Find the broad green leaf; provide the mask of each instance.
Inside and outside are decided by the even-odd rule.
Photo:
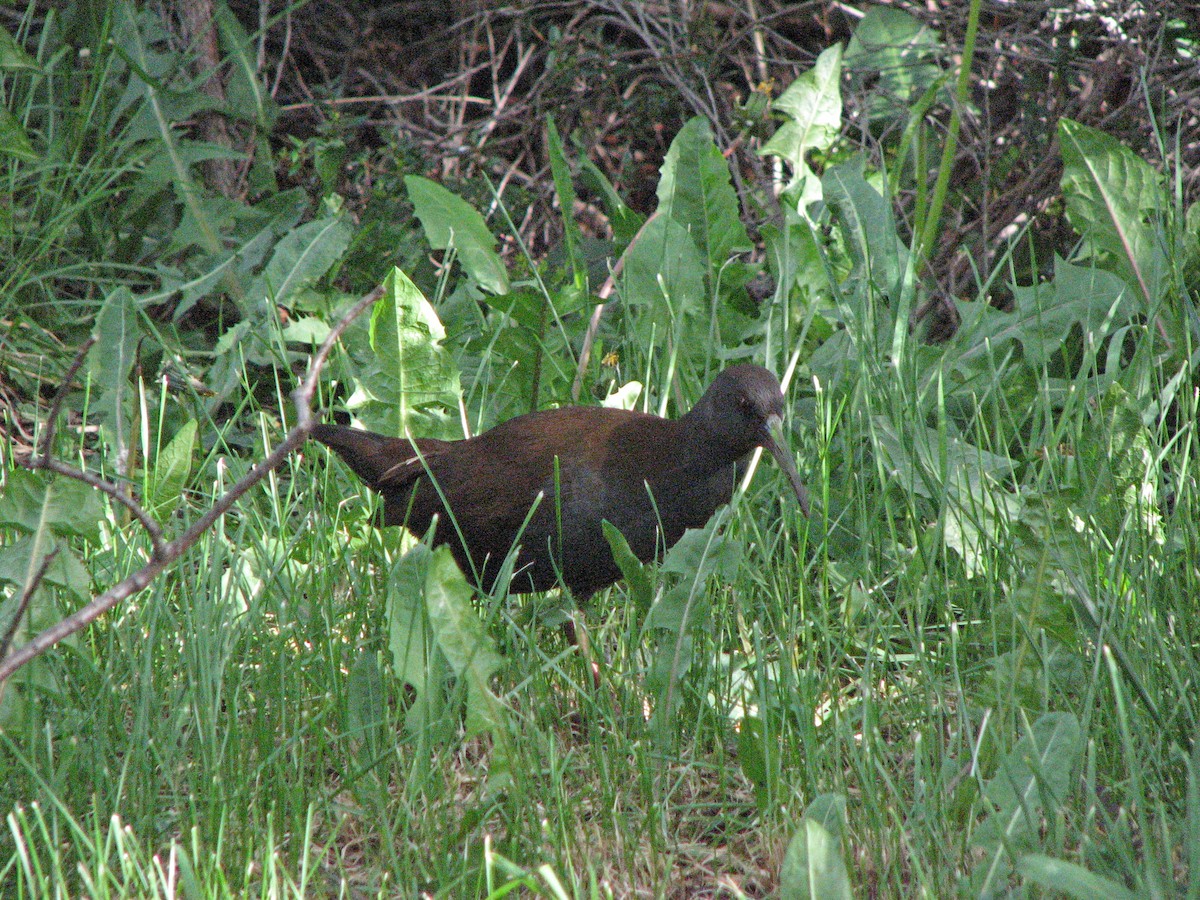
[[[870,120],[906,120],[910,107],[942,75],[935,59],[943,50],[938,33],[904,11],[889,6],[871,5],[855,29],[845,53],[844,64],[851,76],[855,94],[867,94],[866,105]]]
[[[154,463],[154,474],[151,488],[147,498],[147,506],[152,515],[162,517],[170,514],[177,506],[190,473],[196,445],[198,423],[193,419],[188,419],[165,447],[160,451]]]
[[[713,270],[719,269],[733,253],[751,248],[749,240],[740,218],[737,197],[730,179],[729,165],[714,142],[708,121],[700,117],[695,117],[686,123],[673,140],[664,160],[657,192],[659,203],[658,216],[670,218],[683,227]]]
[[[1005,489],[1002,482],[1011,474],[1013,464],[1007,457],[987,451],[951,434],[943,434],[936,429],[917,426],[898,433],[890,418],[880,415],[872,419],[879,449],[892,479],[907,491],[934,501],[943,509],[943,540],[960,554],[969,575],[978,575],[989,556],[987,549],[999,539],[1010,521],[1016,519],[1021,506],[1019,497]]]
[[[38,535],[27,535],[0,549],[0,584],[13,584],[23,591],[49,553],[56,549],[57,553],[45,573],[43,584],[62,589],[80,602],[89,599],[91,592],[91,576],[77,555],[64,543],[45,534],[45,540],[39,540]],[[60,617],[51,603],[40,603],[35,599],[27,611],[22,634],[27,630],[38,631],[54,623]],[[0,628],[8,628],[8,621],[2,621]],[[44,591],[35,596],[47,597]]]
[[[221,196],[207,196],[198,192],[199,188],[185,186],[173,167],[169,167],[161,160],[162,175],[179,199],[182,207],[182,215],[164,252],[178,254],[195,249],[214,256],[225,250],[221,236],[236,231],[238,219],[245,213],[244,203]],[[209,159],[236,158],[221,148],[211,150],[189,144],[179,148],[174,157],[178,161],[193,164]],[[243,306],[246,302],[244,285],[235,296]],[[152,163],[142,175],[148,180]]]
[[[348,340],[355,363],[356,390],[347,404],[367,428],[389,435],[451,438],[462,436],[458,420],[458,407],[461,390],[458,373],[450,352],[442,346],[445,331],[434,309],[403,272],[395,268],[384,282],[384,295],[375,307],[369,325],[369,348]]]
[[[673,219],[658,215],[648,222],[627,252],[622,283],[622,298],[629,307],[642,312],[642,332],[648,336],[652,330],[656,341],[663,341],[671,337],[685,335],[689,325],[694,329],[708,328],[707,318],[699,315],[704,309],[706,263],[688,231]],[[703,322],[692,324],[691,319],[704,318]]]
[[[799,303],[792,305],[801,310],[815,309],[832,306],[830,271],[826,263],[827,254],[820,246],[815,228],[789,209],[785,213],[786,228],[764,223],[760,230],[765,243],[768,263],[775,277],[778,288],[785,296],[799,294]],[[819,318],[812,323],[819,329],[825,321]]]
[[[769,752],[765,745],[767,739],[762,719],[757,716],[747,715],[738,722],[737,739],[737,758],[742,771],[754,786],[759,809],[765,809],[770,793],[770,783],[773,772],[769,760],[769,756],[778,756],[778,752],[772,749]]]
[[[489,306],[510,316],[516,322],[535,335],[543,330],[547,313],[545,296],[538,290],[530,286],[518,286],[504,294],[484,298]]]
[[[105,514],[98,492],[89,486],[73,479],[53,478],[24,469],[13,469],[8,473],[5,488],[0,494],[0,527],[14,529],[27,534],[35,532],[44,525],[57,535],[81,537],[93,543],[99,541],[99,522]]]
[[[276,194],[257,203],[253,208],[253,220],[261,223],[259,228],[236,248],[222,248],[213,254],[202,254],[189,260],[185,272],[169,269],[160,261],[159,269],[162,274],[162,288],[158,293],[141,296],[142,303],[161,303],[177,291],[180,295],[172,315],[177,322],[200,300],[216,292],[222,285],[235,280],[259,286],[243,293],[252,297],[256,289],[260,300],[267,294],[258,273],[270,253],[274,251],[281,238],[296,230],[307,211],[308,199],[298,188]],[[134,189],[145,184],[140,179]],[[143,197],[139,202],[148,202],[149,197]]]
[[[587,156],[587,148],[577,146],[581,181],[589,185],[603,200],[613,233],[613,237],[619,251],[623,251],[633,239],[645,222],[645,217],[629,208],[605,175]]]
[[[673,736],[674,714],[683,698],[679,685],[690,669],[695,632],[705,626],[711,604],[707,587],[708,578],[715,572],[727,577],[732,574],[743,554],[742,544],[727,535],[722,527],[728,516],[728,507],[715,514],[703,529],[689,529],[667,553],[662,564],[662,571],[680,574],[683,578],[660,595],[645,617],[644,630],[656,633],[656,647],[646,678],[646,690],[655,697],[655,710],[650,726],[661,742],[669,742]]]
[[[828,792],[819,795],[812,800],[806,809],[804,817],[809,820],[815,821],[828,831],[831,835],[840,840],[842,836],[847,815],[847,801],[845,795]]]
[[[1162,544],[1165,539],[1158,493],[1161,474],[1156,460],[1151,432],[1143,423],[1141,407],[1117,381],[1097,400],[1079,435],[1074,462],[1078,470],[1081,490],[1074,510],[1087,521],[1096,523],[1107,533],[1109,540],[1116,540],[1136,522],[1155,543]]]
[[[277,304],[286,305],[297,293],[325,275],[344,254],[354,231],[343,217],[335,216],[307,223],[292,231],[280,240],[258,283],[247,294],[254,301],[266,296]]]
[[[655,581],[648,566],[640,561],[633,552],[623,534],[608,521],[601,522],[604,535],[613,554],[614,559],[626,583],[630,598],[636,607],[644,611],[648,608],[653,597]]]
[[[253,123],[266,132],[271,132],[279,114],[278,106],[260,75],[260,66],[257,56],[257,36],[248,34],[226,3],[215,5],[214,16],[221,38],[221,47],[231,75],[226,78],[227,113]]]
[[[780,879],[780,900],[839,900],[852,898],[849,878],[838,839],[826,828],[816,820],[806,816],[790,842],[786,852]]]
[[[1116,273],[1136,289],[1143,304],[1148,308],[1156,304],[1167,264],[1160,235],[1164,199],[1161,176],[1131,150],[1123,146],[1112,136],[1065,118],[1059,120],[1058,132],[1064,167],[1061,181],[1068,218],[1075,229],[1096,249],[1111,256]]]
[[[489,785],[495,790],[504,788],[511,783],[511,773],[515,755],[511,740],[512,724],[508,710],[492,690],[491,679],[503,664],[472,603],[474,592],[459,569],[449,548],[443,546],[433,551],[425,584],[425,595],[429,623],[437,645],[455,675],[467,688],[466,730],[469,735],[486,731],[492,736],[494,749],[489,772]]]
[[[88,370],[93,383],[99,388],[99,399],[96,405],[99,420],[110,445],[118,455],[118,469],[124,471],[124,457],[128,450],[132,396],[129,381],[134,366],[141,332],[138,308],[131,292],[122,286],[107,297],[97,317],[93,332],[96,342],[88,357]]]
[[[416,215],[420,219],[430,246],[437,250],[455,249],[463,269],[485,290],[494,294],[506,293],[509,288],[508,276],[501,259],[494,249],[496,240],[490,232],[483,217],[467,203],[439,184],[420,176],[410,175],[405,177],[405,185]]]
[[[37,72],[40,68],[36,60],[23,50],[7,29],[0,28],[0,71],[9,72]]]
[[[1040,368],[1055,354],[1060,352],[1072,329],[1078,326],[1088,344],[1095,346],[1109,336],[1115,328],[1128,322],[1142,307],[1127,285],[1117,277],[1094,266],[1078,266],[1056,258],[1054,280],[1025,287],[1012,286],[1014,309],[1010,312],[1000,310],[983,301],[958,305],[962,318],[955,340],[953,366],[968,377],[977,372],[990,379],[994,361],[1001,359],[1010,341],[1020,343],[1023,358],[1032,366]]]
[[[1069,795],[1072,774],[1082,754],[1084,741],[1078,719],[1069,712],[1047,713],[1038,719],[1001,762],[997,772],[984,786],[984,796],[990,805],[990,814],[972,836],[972,845],[986,850],[989,855],[976,875],[980,891],[989,892],[1005,879],[1014,862],[1010,853],[1036,848],[1043,818],[1055,816]]]
[[[283,329],[282,334],[285,342],[293,343],[299,343],[316,347],[320,345],[327,337],[331,329],[330,325],[326,320],[311,316],[303,316],[291,319]]]
[[[346,730],[350,736],[361,739],[375,737],[385,720],[384,693],[382,678],[374,653],[362,650],[354,662],[349,673],[346,696]]]
[[[419,543],[406,553],[394,566],[388,578],[386,589],[386,606],[388,617],[388,644],[392,670],[398,680],[414,692],[405,714],[405,731],[411,736],[429,734],[429,729],[443,722],[446,705],[445,685],[450,673],[444,658],[433,646],[425,600],[425,591],[432,551],[423,543]]]
[[[777,156],[787,162],[792,171],[792,178],[785,190],[790,203],[801,215],[805,215],[809,204],[822,198],[821,181],[808,164],[807,154],[813,150],[827,151],[839,136],[842,113],[840,86],[842,47],[838,44],[823,50],[812,68],[796,78],[772,105],[773,109],[788,117],[761,150],[760,154]]]
[[[739,540],[723,531],[721,527],[728,517],[728,506],[717,514],[702,528],[688,529],[674,546],[666,553],[661,566],[662,571],[692,577],[706,578],[713,574],[726,579],[732,578],[744,556],[745,548]]]
[[[495,649],[472,602],[475,593],[459,569],[448,547],[440,547],[432,551],[425,583],[426,601],[430,626],[438,646],[456,676],[466,680],[468,687],[468,729],[472,733],[496,727],[504,720],[503,710],[491,691],[491,679],[504,662]]]
[[[893,303],[898,302],[905,286],[904,278],[908,277],[908,251],[898,237],[892,206],[865,178],[865,159],[858,154],[851,161],[828,168],[822,179],[824,197],[840,226],[854,267],[852,277],[875,288]],[[863,336],[873,333],[881,322],[874,321],[878,304],[872,302],[868,292],[851,287],[845,291],[849,296],[861,298],[852,313],[857,322],[847,324]]]
[[[11,156],[26,162],[32,162],[39,159],[40,155],[34,147],[22,125],[5,106],[0,106],[0,154]]]
[[[1081,900],[1136,900],[1139,896],[1122,885],[1109,879],[1091,872],[1077,864],[1040,854],[1028,854],[1021,857],[1016,866],[1019,875],[1055,893],[1063,893]]]

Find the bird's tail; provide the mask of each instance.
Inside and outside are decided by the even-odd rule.
[[[368,431],[327,424],[318,424],[312,430],[311,437],[335,451],[367,486],[378,490],[382,477],[397,466],[417,457],[412,441],[402,438],[391,438]]]

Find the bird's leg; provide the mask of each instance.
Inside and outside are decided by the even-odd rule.
[[[579,652],[590,669],[593,686],[597,691],[600,687],[600,666],[593,656],[590,642],[582,611],[576,605],[568,615],[562,626],[564,635],[570,644],[578,648]]]

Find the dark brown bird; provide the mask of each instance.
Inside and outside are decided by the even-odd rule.
[[[518,416],[468,440],[399,439],[334,425],[316,425],[311,436],[336,451],[363,481],[384,497],[383,525],[404,525],[420,536],[427,532],[436,513],[439,517],[434,543],[448,545],[467,577],[489,590],[513,544],[520,544],[510,592],[544,591],[562,583],[580,600],[622,578],[600,524],[606,519],[623,534],[635,555],[644,562],[677,542],[686,529],[702,527],[720,505],[727,503],[748,455],[758,446],[771,452],[790,480],[802,509],[808,515],[807,493],[779,434],[784,400],[778,379],[764,367],[736,364],[720,373],[695,407],[677,421],[635,411],[595,407],[565,407]]]

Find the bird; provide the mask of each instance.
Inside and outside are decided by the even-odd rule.
[[[770,453],[787,476],[803,513],[809,516],[808,494],[782,438],[783,393],[776,375],[758,365],[740,364],[723,369],[689,412],[675,420],[637,411],[601,407],[569,406],[522,414],[469,439],[396,438],[335,424],[316,424],[310,436],[337,453],[365,484],[383,497],[382,525],[403,525],[419,537],[433,528],[432,545],[448,545],[460,568],[482,591],[491,592],[509,551],[518,546],[509,593],[520,594],[564,586],[581,602],[623,577],[602,529],[605,520],[618,529],[639,561],[649,562],[676,543],[687,529],[703,527],[718,508],[728,502],[751,453],[759,447]]]

